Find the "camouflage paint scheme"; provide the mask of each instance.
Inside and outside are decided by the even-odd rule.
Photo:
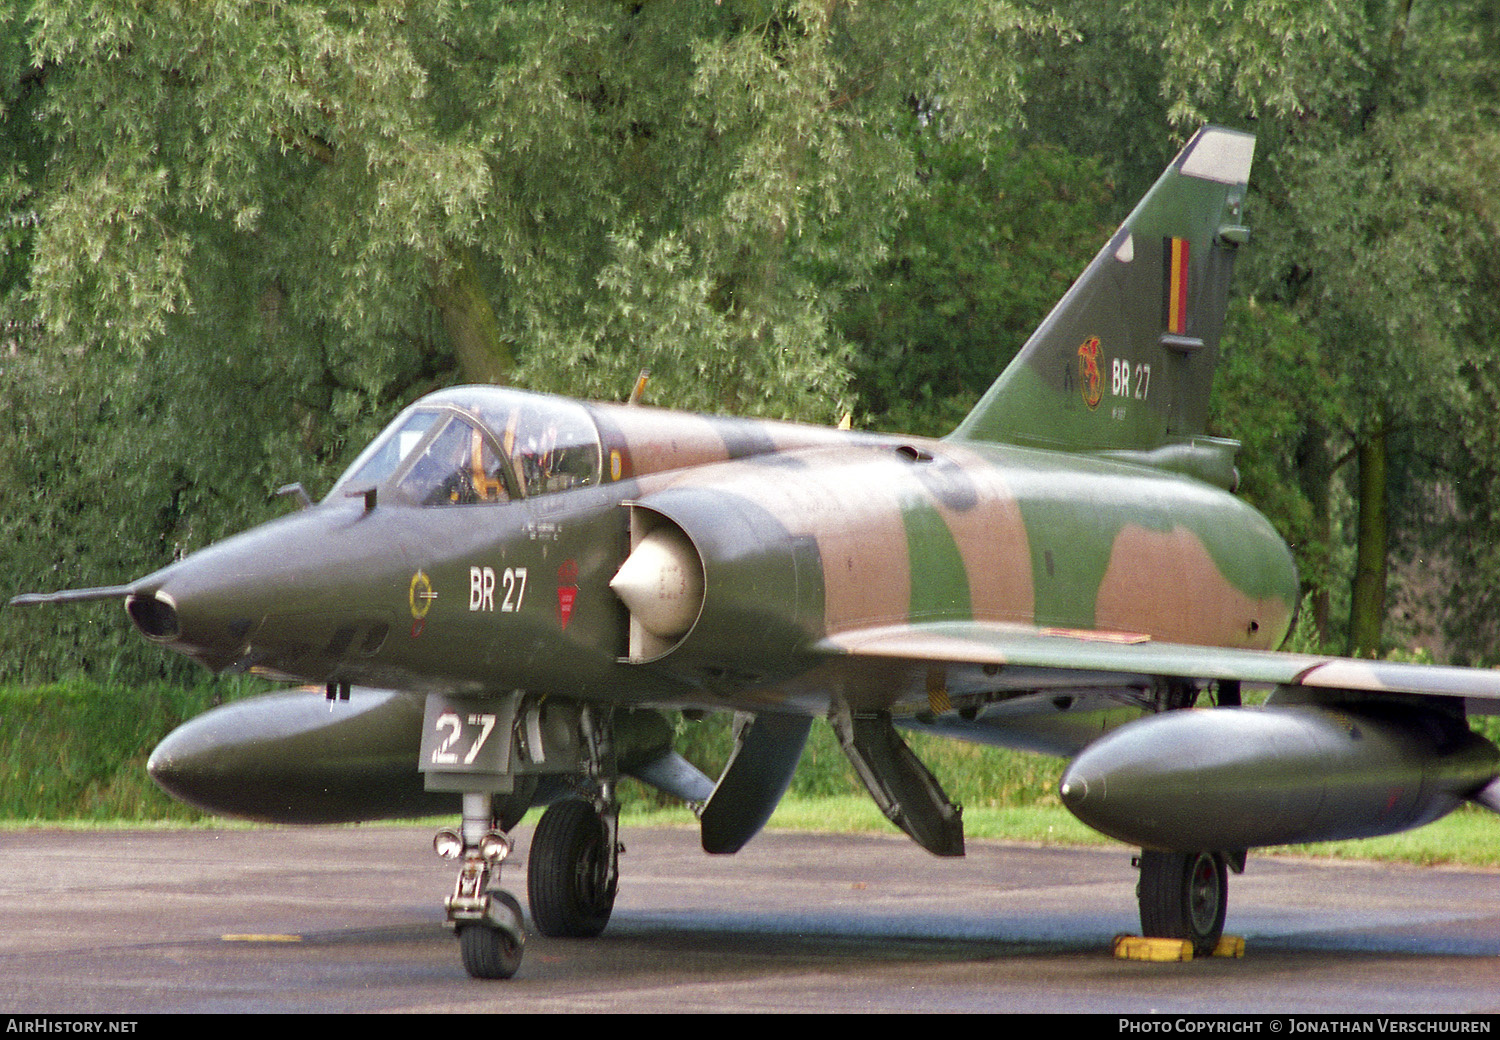
[[[1300,597],[1291,554],[1267,520],[1233,495],[1235,444],[1204,436],[1234,254],[1249,236],[1241,212],[1254,138],[1211,126],[1192,139],[952,436],[936,441],[579,402],[494,387],[445,389],[414,404],[355,462],[322,503],[235,537],[125,586],[18,597],[13,603],[120,598],[144,635],[218,670],[246,670],[327,686],[330,707],[315,693],[222,708],[182,727],[152,755],[153,774],[174,793],[219,811],[280,820],[367,819],[480,792],[504,829],[564,780],[588,789],[606,820],[611,778],[624,771],[703,801],[704,848],[734,852],[766,820],[790,777],[811,717],[829,716],[872,794],[909,834],[940,855],[962,852],[959,814],[889,724],[1076,757],[1061,785],[1064,802],[1089,824],[1122,840],[1179,857],[1143,865],[1142,922],[1205,944],[1223,927],[1224,869],[1252,845],[1391,832],[1436,818],[1467,799],[1496,808],[1500,757],[1463,720],[1500,702],[1500,673],[1277,654]],[[670,733],[651,708],[733,710],[751,720],[717,786],[670,755]],[[458,737],[464,712],[509,736],[439,769],[436,726]],[[1180,713],[1210,688],[1221,706],[1237,706],[1243,681],[1277,688],[1268,708]],[[458,929],[489,913],[481,884]],[[484,946],[473,973],[496,974]]]
[[[640,702],[758,710],[782,702],[782,688],[853,636],[967,622],[976,637],[1001,628],[1078,630],[1207,646],[1267,649],[1281,641],[1295,605],[1296,585],[1290,554],[1265,520],[1222,490],[1177,476],[1106,460],[955,441],[920,441],[760,426],[760,454],[736,456],[738,426],[635,409],[634,420],[678,437],[616,442],[623,459],[659,462],[680,451],[696,464],[642,475],[627,461],[620,480],[551,497],[433,508],[405,506],[384,493],[371,511],[336,487],[326,503],[220,544],[135,586],[136,597],[158,587],[175,602],[178,629],[164,641],[217,669],[238,663],[297,680],[480,693],[512,689]],[[627,613],[608,586],[629,550],[624,502],[660,515],[685,530],[701,557],[707,593],[693,630],[648,663],[627,660]],[[801,696],[798,710],[827,711],[834,695],[860,710],[913,710],[903,692],[876,681]],[[470,610],[474,568],[527,577],[509,596]],[[465,388],[430,397],[416,408],[473,415],[464,403],[518,395],[494,388]],[[246,590],[239,576],[274,554],[282,565]],[[365,554],[372,540],[398,549],[380,561]],[[571,598],[565,619],[557,597],[563,587]],[[607,423],[619,409],[590,408]]]

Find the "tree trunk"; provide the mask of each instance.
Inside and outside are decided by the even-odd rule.
[[[1355,576],[1353,587],[1349,633],[1349,654],[1357,656],[1378,656],[1381,648],[1381,635],[1385,611],[1388,562],[1387,467],[1387,433],[1383,423],[1362,438],[1358,446],[1358,497],[1359,511]]]
[[[440,314],[443,326],[452,346],[464,380],[473,383],[505,383],[515,365],[508,345],[501,338],[497,321],[475,271],[472,254],[466,249],[458,252],[456,259],[444,265],[432,264],[429,297]]]
[[[1301,492],[1311,506],[1312,517],[1309,530],[1315,573],[1306,576],[1314,623],[1320,644],[1327,645],[1333,642],[1329,567],[1328,563],[1333,537],[1331,484],[1337,465],[1330,452],[1327,433],[1320,425],[1305,431],[1295,457],[1297,479]]]

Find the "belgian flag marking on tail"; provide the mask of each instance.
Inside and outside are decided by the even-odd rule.
[[[1163,324],[1166,331],[1171,334],[1184,335],[1187,331],[1187,293],[1190,244],[1185,238],[1169,237],[1164,240],[1164,277]]]

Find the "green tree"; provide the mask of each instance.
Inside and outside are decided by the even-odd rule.
[[[39,131],[36,117],[47,76],[47,69],[34,61],[21,28],[21,19],[8,5],[0,4],[0,91],[0,355],[10,353],[28,325],[22,301],[28,287],[31,246],[38,217],[34,207],[33,193],[46,159],[46,137]]]
[[[299,477],[316,490],[403,401],[452,380],[501,380],[591,396],[621,397],[640,367],[652,368],[651,400],[676,406],[788,417],[833,419],[849,406],[847,347],[833,320],[846,293],[868,282],[917,186],[913,143],[899,132],[915,106],[940,100],[942,133],[990,141],[1018,115],[1034,40],[1059,38],[1056,20],[1003,2],[902,5],[760,0],[536,3],[255,2],[131,5],[55,0],[6,8],[24,46],[8,50],[7,119],[27,76],[38,86],[27,131],[44,163],[0,182],[0,211],[35,213],[16,282],[41,328],[5,366],[0,444],[0,514],[18,588],[116,583],[285,507],[267,500],[278,484]],[[0,670],[54,672],[90,641],[86,631],[50,644],[5,611],[0,640],[19,649]],[[120,668],[159,668],[121,650]]]
[[[659,370],[678,403],[788,415],[833,412],[843,391],[840,343],[828,337],[826,297],[804,275],[811,261],[846,285],[863,279],[912,187],[912,155],[889,127],[910,98],[942,92],[949,127],[985,132],[1017,109],[1020,68],[1004,45],[1047,24],[1005,5],[935,4],[918,11],[842,3],[303,4],[219,2],[120,9],[67,1],[35,7],[30,25],[36,58],[56,71],[45,103],[53,145],[32,272],[39,309],[54,335],[140,351],[197,320],[293,353],[319,341],[334,368],[346,363],[360,392],[378,391],[388,356],[437,331],[467,380],[513,379],[564,389],[619,393],[642,361]],[[252,301],[227,329],[225,293]]]
[[[1342,386],[1343,374],[1330,368],[1315,334],[1284,304],[1239,296],[1231,301],[1211,410],[1214,432],[1242,441],[1237,460],[1241,493],[1268,516],[1294,549],[1318,633],[1327,634],[1331,609],[1329,593],[1339,572],[1332,502],[1334,462],[1328,455],[1327,430],[1347,427],[1349,399]]]

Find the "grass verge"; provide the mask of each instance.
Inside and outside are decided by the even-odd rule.
[[[1500,869],[1499,821],[1488,811],[1466,807],[1428,826],[1400,834],[1366,839],[1254,849],[1251,856],[1304,856],[1360,861],[1398,862],[1424,866],[1456,866]],[[1087,828],[1062,807],[1046,805],[983,807],[964,810],[965,834],[970,840],[999,840],[1041,845],[1114,847],[1128,853],[1130,848]],[[788,797],[772,816],[767,828],[786,830],[901,834],[867,797],[831,796],[813,799]],[[634,811],[621,819],[626,826],[697,826],[686,809]]]

